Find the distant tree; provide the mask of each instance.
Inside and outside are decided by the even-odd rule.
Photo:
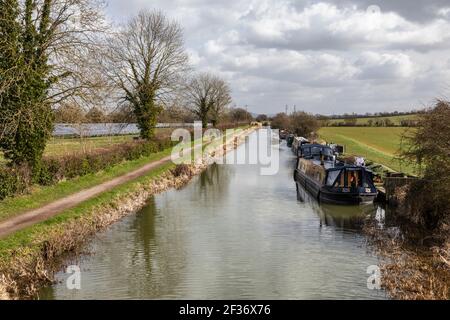
[[[94,107],[87,112],[87,113],[85,117],[87,122],[90,123],[104,123],[106,119],[106,115],[105,114],[100,108]]]
[[[303,112],[297,112],[291,115],[290,127],[290,131],[294,133],[299,136],[302,136],[308,138],[317,131],[320,127],[320,122],[316,118],[316,117],[310,114]]]
[[[388,118],[387,118],[383,121],[385,121],[385,125],[386,127],[390,127],[395,126],[395,123],[391,120]]]
[[[345,119],[345,125],[348,126],[352,127],[357,125],[358,119],[353,117],[350,117]]]
[[[264,114],[260,115],[258,115],[256,119],[256,121],[262,123],[268,121],[268,116]]]
[[[101,61],[108,76],[114,86],[123,93],[121,97],[127,104],[131,105],[139,127],[141,138],[148,139],[154,138],[154,133],[157,122],[158,116],[162,110],[162,106],[166,105],[175,91],[180,88],[181,79],[184,73],[188,68],[188,56],[185,52],[182,29],[178,23],[169,20],[161,11],[141,11],[138,15],[132,18],[124,28],[109,39],[108,48],[101,57]]]
[[[273,129],[286,130],[290,129],[291,125],[290,127],[291,120],[289,116],[284,113],[280,113],[273,117],[271,121],[271,126]]]
[[[231,90],[228,84],[223,80],[219,80],[221,81],[216,82],[215,95],[216,95],[215,100],[210,111],[210,115],[209,117],[214,127],[216,127],[218,123],[222,120],[225,113],[226,109],[232,101],[231,94]]]
[[[195,120],[195,118],[191,111],[187,109],[186,108],[175,105],[170,105],[164,109],[158,118],[159,123],[193,123]]]
[[[121,123],[123,124],[136,123],[136,119],[133,110],[132,106],[128,104],[123,104],[111,112],[108,116],[108,121],[112,123]]]
[[[231,103],[230,89],[228,85],[224,80],[217,76],[209,73],[199,73],[189,80],[185,89],[185,100],[188,107],[202,123],[203,128],[207,128],[210,119],[215,127],[227,105]]]
[[[59,108],[54,111],[54,116],[56,124],[57,123],[77,124],[86,122],[86,119],[84,110],[78,105],[77,104],[65,103],[66,104],[62,104]]]
[[[251,114],[246,110],[242,108],[235,108],[237,109],[232,109],[230,113],[231,120],[235,123],[249,122],[252,121],[253,118]]]

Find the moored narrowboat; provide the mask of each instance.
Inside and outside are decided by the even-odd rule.
[[[294,176],[296,183],[302,186],[316,198],[322,202],[336,204],[358,204],[374,202],[377,196],[377,190],[373,182],[373,173],[364,167],[354,165],[334,164],[328,163],[328,165],[318,164],[311,160],[300,158]]]
[[[309,142],[306,138],[300,137],[295,137],[292,146],[292,150],[294,154],[298,156],[301,149],[303,145],[308,144],[309,144]]]
[[[293,134],[289,134],[291,135],[288,135],[286,139],[287,143],[287,147],[289,148],[293,148],[292,147],[295,137]]]

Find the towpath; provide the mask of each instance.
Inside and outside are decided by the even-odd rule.
[[[24,213],[5,220],[0,222],[0,239],[4,238],[18,231],[49,219],[88,200],[92,199],[101,194],[145,175],[156,168],[168,163],[173,160],[170,155],[159,160],[150,163],[138,169],[93,187],[81,191],[55,201],[37,209],[34,209]],[[232,138],[226,139],[225,143],[227,144],[236,137],[233,136]],[[248,130],[244,130],[243,133],[236,135],[240,136],[248,134]],[[184,149],[186,152],[190,152],[195,148]]]

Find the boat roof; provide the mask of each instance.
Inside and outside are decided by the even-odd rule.
[[[328,171],[339,171],[345,169],[362,170],[369,172],[373,172],[369,168],[360,166],[347,164],[342,164],[344,165],[337,165],[332,168],[329,168]]]
[[[302,146],[302,148],[313,147],[315,147],[327,149],[331,149],[332,148],[326,145],[318,144],[306,144]]]

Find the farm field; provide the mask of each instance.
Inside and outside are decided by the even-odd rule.
[[[374,122],[378,120],[384,120],[389,119],[393,123],[396,125],[401,125],[401,121],[408,120],[417,120],[418,116],[414,114],[410,115],[393,116],[387,117],[373,117],[361,118],[357,118],[357,125],[367,125],[370,120]],[[332,124],[343,122],[346,120],[342,119],[332,119],[328,121]]]
[[[134,136],[127,135],[125,136],[95,137],[82,139],[76,138],[52,138],[47,145],[45,152],[45,156],[55,156],[64,155],[82,152],[90,152],[103,149],[106,149],[114,145],[124,143],[128,141],[132,141]]]
[[[362,156],[368,159],[386,166],[394,170],[414,174],[413,168],[402,163],[397,159],[401,146],[401,135],[409,128],[395,127],[326,127],[319,130],[320,138],[326,141],[345,145],[347,154]]]
[[[48,143],[44,155],[47,156],[63,156],[83,152],[87,152],[87,153],[108,148],[115,145],[125,143],[128,141],[132,141],[136,135],[120,135],[118,136],[107,136],[83,138],[84,139],[69,137],[53,137]],[[156,135],[161,138],[169,138],[172,131],[172,129],[156,129]],[[4,162],[2,153],[0,151],[0,164]]]

